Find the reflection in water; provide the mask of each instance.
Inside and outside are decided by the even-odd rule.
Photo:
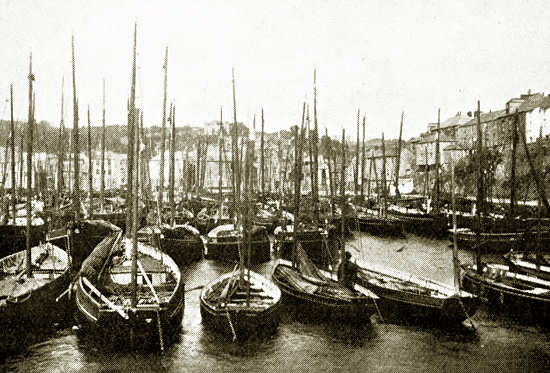
[[[296,308],[288,305],[283,306],[281,323],[275,334],[264,338],[253,337],[241,343],[234,343],[231,338],[203,328],[199,308],[199,287],[234,267],[231,263],[225,264],[204,260],[187,267],[183,273],[187,291],[185,314],[181,331],[164,355],[147,349],[125,352],[105,348],[85,336],[66,328],[54,332],[37,341],[31,341],[25,352],[13,354],[6,359],[5,368],[27,372],[75,371],[98,372],[119,372],[246,371],[420,371],[428,370],[511,371],[545,371],[550,360],[550,340],[547,332],[537,327],[519,324],[509,318],[495,314],[482,307],[473,318],[476,330],[460,324],[452,329],[430,325],[420,325],[397,318],[381,324],[379,317],[373,316],[372,322],[359,326],[326,322],[318,323],[310,320]],[[356,257],[451,284],[453,280],[451,249],[446,241],[435,240],[408,235],[404,238],[380,238],[356,232],[347,247]],[[269,278],[273,266],[272,262],[251,268]],[[461,262],[471,262],[471,253],[459,252]]]

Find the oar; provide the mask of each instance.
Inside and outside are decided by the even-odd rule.
[[[100,292],[87,278],[83,277],[81,277],[82,282],[91,289],[92,292],[99,296],[102,301],[110,308],[115,311],[125,319],[128,320],[129,318],[128,314],[127,314],[118,306],[117,306],[113,303]]]

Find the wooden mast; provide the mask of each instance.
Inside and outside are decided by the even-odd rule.
[[[245,230],[247,233],[247,237],[246,241],[247,245],[247,275],[248,279],[247,284],[246,303],[249,307],[250,299],[250,277],[251,255],[252,247],[251,243],[252,239],[252,208],[251,203],[252,181],[251,172],[254,148],[255,144],[251,137],[255,136],[255,121],[256,117],[254,114],[253,121],[253,125],[252,134],[249,133],[249,137],[247,140],[247,147],[245,160],[246,164],[245,169],[245,199],[247,216],[245,220],[246,224]]]
[[[28,77],[29,85],[29,104],[27,130],[27,188],[26,209],[27,213],[26,236],[26,274],[28,278],[32,278],[31,247],[32,210],[32,155],[34,116],[34,110],[33,105],[34,101],[33,90],[33,82],[35,78],[32,71],[32,52],[29,59],[29,73]]]
[[[79,130],[78,123],[79,119],[78,108],[78,103],[76,91],[75,62],[74,39],[74,34],[72,37],[72,69],[73,91],[73,141],[74,175],[73,206],[75,217],[78,221],[80,218],[80,159],[79,134]]]
[[[20,144],[19,151],[19,193],[23,193],[23,163],[23,155],[24,141],[25,137],[23,128],[22,130],[21,128]]]
[[[295,131],[295,159],[294,174],[295,178],[294,183],[295,190],[294,191],[294,200],[295,204],[294,211],[293,242],[292,265],[296,269],[297,249],[298,236],[297,236],[299,225],[300,198],[301,196],[301,183],[300,185],[301,177],[301,158],[300,153],[302,152],[301,145],[301,137],[299,128],[296,124]],[[303,105],[301,126],[300,129],[304,127],[306,103],[304,101]]]
[[[260,162],[261,166],[260,170],[261,174],[261,191],[262,197],[264,196],[265,192],[265,162],[264,145],[265,147],[264,140],[264,111],[262,106],[261,111],[261,128],[260,149]]]
[[[316,74],[316,69],[314,69],[314,98],[313,107],[314,123],[313,136],[312,140],[313,144],[313,187],[312,191],[313,203],[314,220],[317,226],[319,223],[320,218],[319,215],[319,187],[318,174],[319,164],[318,166],[319,150],[318,146],[319,140],[318,124],[317,105],[317,97]]]
[[[59,154],[58,153],[57,172],[57,190],[58,196],[59,198],[65,189],[64,180],[64,172],[65,150],[65,137],[64,114],[64,76],[62,79],[61,105],[61,114],[59,134],[58,144],[58,148]],[[61,202],[60,197],[56,206],[60,206]]]
[[[218,180],[219,204],[219,219],[221,220],[222,216],[223,194],[222,190],[223,182],[223,167],[222,152],[224,139],[223,136],[223,109],[224,108],[220,107],[220,112],[219,135],[219,150],[218,159],[219,163],[218,170],[219,175]]]
[[[10,122],[11,144],[10,142],[11,150],[11,199],[13,219],[13,223],[15,226],[16,218],[16,186],[15,163],[15,126],[13,112],[13,82],[10,86]]]
[[[200,177],[200,163],[201,157],[201,136],[200,134],[198,139],[197,146],[197,152],[196,156],[197,160],[196,162],[195,183],[195,191],[198,199],[199,197]]]
[[[385,147],[384,132],[382,132],[382,156],[383,160],[382,165],[382,173],[381,177],[382,187],[383,209],[383,216],[385,217],[387,213],[387,189],[386,168],[386,160]]]
[[[510,195],[510,210],[509,212],[510,216],[510,220],[513,225],[515,215],[516,195],[516,167],[517,145],[518,137],[517,128],[519,116],[516,109],[516,112],[514,116],[512,132],[512,139],[511,160]]]
[[[175,177],[175,138],[176,140],[175,131],[175,113],[176,109],[174,104],[171,111],[171,117],[170,121],[171,127],[170,143],[169,164],[169,193],[170,215],[170,224],[173,228],[175,224],[175,203],[174,199]]]
[[[105,79],[103,79],[103,95],[102,124],[101,147],[101,165],[100,178],[101,176],[100,185],[100,207],[102,212],[105,211],[105,197],[104,193],[105,189],[105,151],[106,145],[105,147],[106,133],[106,120],[105,97]]]
[[[437,128],[436,141],[435,168],[435,185],[436,183],[434,211],[437,215],[439,213],[440,205],[440,109],[438,109],[438,115]]]
[[[333,181],[333,176],[331,162],[331,158],[330,156],[332,152],[332,141],[330,137],[328,135],[328,130],[325,126],[325,133],[327,148],[327,162],[329,177],[330,200],[331,211],[331,215],[333,216],[335,211],[334,210],[334,194],[335,184]]]
[[[400,199],[401,198],[399,190],[399,181],[400,161],[401,155],[402,137],[403,119],[404,115],[404,111],[402,111],[400,125],[399,140],[398,138],[397,156],[395,165],[395,193],[396,199]]]
[[[138,171],[139,145],[138,140],[139,132],[136,128],[135,97],[136,73],[136,54],[137,32],[137,22],[134,27],[133,59],[131,81],[131,88],[129,104],[129,124],[130,130],[129,134],[133,136],[132,141],[129,141],[129,152],[131,156],[132,165],[131,172],[132,182],[131,187],[128,191],[129,196],[128,201],[131,201],[132,208],[130,208],[131,220],[130,218],[131,226],[127,226],[131,230],[132,236],[131,265],[131,305],[134,309],[137,305],[137,247],[138,191]]]
[[[91,217],[93,210],[93,174],[92,151],[91,129],[90,116],[90,109],[88,104],[88,121],[87,134],[88,136],[87,140],[88,166],[88,189],[89,207],[88,216]]]
[[[366,120],[366,116],[363,116],[362,135],[362,152],[361,173],[361,189],[360,191],[361,201],[364,201],[364,192],[365,172],[366,155],[365,142],[365,136]],[[370,174],[369,176],[369,184],[370,182]]]
[[[165,51],[165,59],[163,67],[164,71],[164,81],[163,108],[162,125],[161,130],[160,159],[159,192],[158,202],[162,206],[163,199],[164,195],[164,174],[166,143],[166,115],[167,93],[167,82],[168,60],[168,46],[166,46]]]
[[[240,187],[240,180],[239,175],[240,167],[238,163],[239,158],[238,155],[238,147],[237,143],[238,139],[238,134],[236,114],[236,101],[235,86],[234,69],[232,69],[232,81],[233,103],[233,125],[232,148],[232,159],[233,189],[234,207],[235,215],[237,218],[237,223],[239,218],[240,202],[240,195],[239,191]]]
[[[357,122],[356,127],[357,131],[356,142],[355,161],[354,170],[354,197],[356,197],[359,193],[359,153],[360,145],[359,147],[360,137],[360,109],[358,109],[357,114]]]
[[[343,263],[345,256],[345,210],[346,204],[345,189],[346,177],[345,179],[346,156],[345,133],[345,127],[342,130],[342,155],[341,178],[341,188],[340,190],[341,196],[341,248],[340,252],[341,258],[341,262]]]
[[[482,218],[482,214],[484,210],[484,200],[483,193],[484,189],[483,180],[482,143],[482,135],[480,117],[481,114],[480,109],[480,102],[478,99],[476,115],[477,143],[477,181],[477,199],[476,197],[477,211],[476,244],[476,265],[477,273],[482,274],[481,257],[481,234],[483,221]]]
[[[454,287],[456,292],[460,291],[460,272],[458,256],[457,239],[457,222],[456,211],[455,188],[455,173],[454,158],[451,150],[451,199],[452,209],[453,239],[452,253],[453,267],[453,279]]]

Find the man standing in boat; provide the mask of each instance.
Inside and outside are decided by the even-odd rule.
[[[358,268],[357,264],[351,261],[352,254],[347,250],[345,253],[345,257],[339,268],[338,276],[340,281],[343,285],[349,289],[353,290],[356,282]]]

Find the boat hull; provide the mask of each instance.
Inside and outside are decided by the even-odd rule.
[[[358,298],[353,300],[344,300],[320,296],[302,291],[290,285],[282,279],[279,269],[282,267],[293,268],[285,264],[278,264],[273,271],[272,279],[280,289],[286,302],[288,302],[300,309],[303,315],[307,315],[311,318],[307,321],[333,321],[353,323],[361,323],[370,322],[370,318],[376,311],[376,306],[373,299],[367,300],[362,298]]]
[[[546,325],[550,325],[550,288],[542,289],[542,292],[534,292],[520,286],[508,286],[496,277],[486,273],[478,274],[474,267],[469,266],[464,268],[462,279],[462,286],[465,290],[475,294],[489,304],[493,311],[508,313],[513,318],[521,322],[526,322]]]

